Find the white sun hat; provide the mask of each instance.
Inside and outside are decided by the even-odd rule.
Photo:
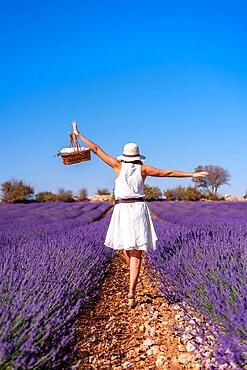
[[[123,150],[123,154],[117,157],[117,158],[119,161],[124,160],[122,161],[130,162],[136,160],[141,160],[141,161],[145,160],[146,157],[140,154],[138,145],[134,143],[128,143],[124,146]]]

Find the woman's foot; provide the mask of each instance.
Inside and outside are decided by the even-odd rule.
[[[135,307],[136,303],[135,296],[135,292],[131,291],[129,291],[128,296],[128,304],[130,308],[131,308]]]

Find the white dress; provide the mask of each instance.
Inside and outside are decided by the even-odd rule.
[[[109,247],[118,250],[120,249],[131,250],[135,249],[147,251],[149,249],[156,249],[156,245],[157,237],[148,207],[146,202],[137,202],[133,203],[123,203],[115,204],[104,244]],[[144,184],[141,172],[141,165],[137,164],[123,162],[119,176],[115,180],[115,199],[126,198],[137,198],[144,197]]]

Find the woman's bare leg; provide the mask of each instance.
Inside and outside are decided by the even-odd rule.
[[[130,260],[129,251],[127,250],[123,250],[123,255],[125,259],[128,266],[129,268],[130,266]]]
[[[129,250],[128,252],[130,259],[130,272],[129,287],[129,291],[131,292],[135,292],[139,274],[141,265],[142,251],[140,250]]]

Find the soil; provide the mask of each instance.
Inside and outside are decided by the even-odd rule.
[[[98,369],[105,370],[112,369],[116,370],[127,369],[164,369],[168,370],[191,369],[201,369],[192,352],[188,352],[174,329],[179,318],[176,310],[168,304],[163,295],[149,278],[143,258],[140,276],[137,288],[137,304],[133,309],[129,308],[127,298],[129,273],[127,265],[120,251],[119,251],[110,264],[100,294],[98,302],[90,304],[81,314],[76,328],[78,347],[71,369],[88,370]]]

